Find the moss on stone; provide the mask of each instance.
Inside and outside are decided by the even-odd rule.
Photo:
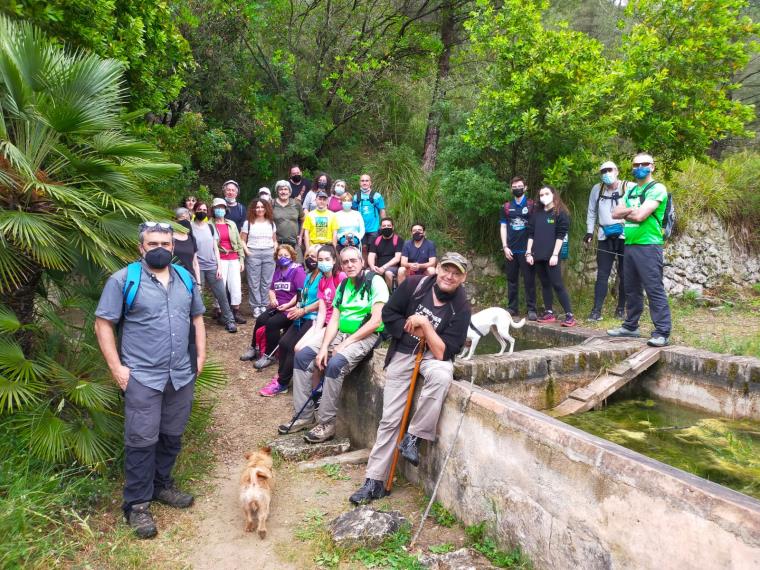
[[[708,358],[703,360],[702,371],[706,374],[717,374],[718,363],[716,359]]]

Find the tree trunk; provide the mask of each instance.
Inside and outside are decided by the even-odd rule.
[[[434,170],[436,163],[439,143],[441,118],[440,103],[444,100],[446,84],[450,70],[450,58],[452,49],[455,44],[455,30],[456,22],[454,16],[454,11],[448,7],[442,14],[440,33],[443,48],[438,57],[435,82],[433,90],[424,143],[423,160],[422,170],[429,174]]]
[[[34,322],[35,298],[38,286],[42,277],[43,271],[41,267],[36,265],[30,267],[26,275],[26,281],[11,293],[5,293],[0,296],[0,302],[14,312],[19,321],[23,325],[27,325]],[[17,339],[21,345],[25,355],[29,357],[33,348],[34,334],[30,331],[23,331],[17,334]]]

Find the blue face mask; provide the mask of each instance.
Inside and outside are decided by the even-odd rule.
[[[281,256],[278,260],[278,264],[282,267],[286,267],[290,265],[291,261],[290,257],[285,256]]]
[[[318,261],[318,266],[319,270],[323,273],[328,273],[333,270],[334,263],[332,262],[324,261],[320,261],[319,263]]]
[[[607,172],[609,173],[604,173],[601,178],[603,183],[607,185],[609,185],[613,184],[616,180],[616,176],[614,174]]]
[[[352,208],[352,202],[348,201],[350,202],[342,202],[342,209],[345,211],[350,211]]]
[[[216,208],[218,209],[214,209],[215,216],[219,218],[221,218],[225,217],[226,211],[224,208]]]
[[[647,166],[642,166],[633,168],[633,177],[638,180],[642,180],[646,178],[652,171],[651,167]]]

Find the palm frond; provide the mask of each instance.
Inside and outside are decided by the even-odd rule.
[[[46,408],[40,412],[32,411],[20,419],[27,424],[29,439],[29,446],[32,454],[45,460],[53,462],[59,462],[66,458],[68,452],[71,427],[67,422],[52,413],[50,409]]]
[[[215,392],[220,390],[225,386],[227,379],[227,374],[222,364],[211,360],[206,362],[202,371],[196,381],[196,386],[200,393],[211,392]]]
[[[18,250],[10,246],[2,235],[0,235],[0,293],[4,294],[10,292],[17,290],[25,280],[31,268],[31,264],[29,260],[19,254]]]
[[[0,337],[0,372],[13,381],[19,381],[31,386],[44,385],[45,380],[45,376],[49,370],[49,366],[42,360],[32,360],[26,358],[20,345],[12,339]]]
[[[21,150],[8,140],[0,140],[0,155],[7,160],[10,165],[22,179],[30,179],[34,177],[34,170],[27,157]]]
[[[36,404],[39,402],[39,394],[44,392],[44,386],[36,384],[29,384],[19,381],[13,381],[0,374],[0,414],[9,413],[27,408]]]
[[[99,433],[85,424],[81,423],[71,430],[69,436],[71,440],[71,445],[73,453],[80,463],[92,466],[99,466],[107,462],[114,454],[116,445],[115,441],[105,438]]]
[[[91,410],[104,411],[110,408],[118,392],[117,388],[114,386],[79,380],[73,388],[65,392],[71,402],[77,405]]]
[[[65,247],[66,240],[56,226],[60,226],[60,219],[43,213],[34,213],[21,210],[0,210],[0,232],[6,240],[11,242],[18,248],[26,252],[30,255],[44,267],[56,269],[64,269],[70,265],[70,256]]]
[[[0,334],[7,335],[11,335],[20,330],[22,326],[14,312],[5,306],[0,305]]]

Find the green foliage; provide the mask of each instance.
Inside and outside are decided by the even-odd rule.
[[[756,252],[760,247],[760,226],[756,223],[760,213],[760,155],[754,152],[745,151],[727,157],[719,162],[687,159],[678,164],[678,170],[672,174],[667,183],[677,203],[677,228],[683,231],[691,221],[703,217],[710,212],[717,215],[730,229],[734,237]]]
[[[9,14],[33,23],[50,37],[105,58],[112,58],[122,63],[126,73],[130,108],[161,110],[177,97],[184,84],[186,74],[193,68],[193,61],[188,44],[180,31],[169,3],[164,1],[142,0],[95,2],[84,0],[9,0],[0,9]]]
[[[717,3],[706,0],[637,0],[629,3],[626,12],[633,25],[624,35],[620,55],[625,71],[626,86],[640,85],[645,86],[635,98],[635,104],[620,130],[620,134],[631,139],[639,148],[646,149],[662,162],[671,164],[690,156],[701,156],[712,142],[730,136],[749,136],[744,125],[754,117],[752,108],[734,99],[732,92],[738,88],[733,79],[747,63],[759,27],[743,12],[747,6],[747,0],[723,0]]]
[[[417,557],[407,552],[405,548],[411,538],[410,527],[406,525],[385,540],[382,545],[373,549],[361,548],[353,555],[353,560],[360,562],[369,568],[386,568],[402,570],[421,570],[422,566]]]
[[[450,543],[445,543],[438,545],[433,545],[427,548],[432,554],[444,554],[455,551],[456,547]]]
[[[343,474],[340,464],[328,464],[322,467],[323,473],[329,478],[333,480],[350,480],[350,476]]]
[[[448,528],[452,527],[457,521],[456,516],[436,501],[432,504],[431,513],[433,518],[438,525]]]
[[[465,531],[470,542],[470,546],[488,558],[496,567],[503,568],[511,568],[528,569],[532,568],[532,564],[525,554],[524,555],[518,547],[508,552],[499,550],[494,540],[485,534],[485,521],[478,524],[466,527]]]

